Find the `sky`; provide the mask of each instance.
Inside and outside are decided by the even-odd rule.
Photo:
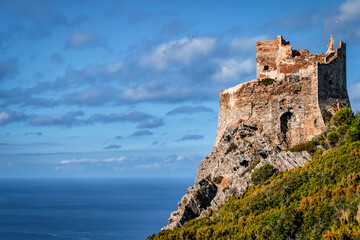
[[[0,177],[9,178],[48,177],[134,177],[138,178],[171,177],[194,177],[199,163],[211,150],[216,137],[219,91],[256,78],[255,47],[256,41],[276,39],[277,35],[281,35],[290,42],[294,49],[308,49],[311,53],[326,52],[329,39],[333,34],[336,47],[340,40],[347,43],[347,81],[351,104],[354,110],[360,110],[360,48],[360,0],[279,1],[161,0],[128,1],[66,0],[0,0]]]

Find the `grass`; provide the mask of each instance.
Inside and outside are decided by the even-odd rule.
[[[211,212],[210,216],[196,219],[190,221],[180,228],[172,231],[163,231],[148,237],[148,239],[172,239],[176,240],[197,239],[312,239],[360,239],[360,226],[358,220],[360,216],[360,137],[355,130],[360,130],[359,114],[352,114],[353,118],[350,122],[347,118],[341,118],[345,121],[333,121],[331,126],[335,132],[340,127],[345,128],[338,133],[339,141],[334,144],[333,148],[326,149],[303,167],[299,167],[291,170],[278,172],[267,178],[266,183],[260,182],[249,187],[239,198],[233,197],[216,211]],[[310,143],[299,149],[308,149],[312,151],[324,139],[318,138],[313,140],[316,144]],[[340,111],[334,117],[339,117],[344,113]],[[355,131],[355,137],[350,135],[351,131]]]

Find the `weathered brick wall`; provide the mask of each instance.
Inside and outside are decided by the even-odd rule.
[[[342,107],[349,105],[346,88],[346,53],[345,44],[340,45],[339,49],[335,52],[330,47],[326,55],[322,53],[311,56],[307,50],[293,50],[291,45],[279,35],[277,40],[263,41],[257,43],[257,79],[241,84],[221,92],[220,97],[219,117],[218,134],[215,145],[216,146],[226,127],[231,124],[237,124],[242,121],[257,125],[263,135],[270,139],[277,145],[288,147],[309,140],[314,136],[321,133],[325,129],[324,109],[335,108],[339,102]],[[276,81],[266,86],[260,81],[266,78],[271,78]]]

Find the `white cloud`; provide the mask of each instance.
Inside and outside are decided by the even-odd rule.
[[[221,81],[225,81],[229,79],[233,79],[238,77],[243,74],[251,73],[254,70],[255,66],[255,62],[251,59],[242,60],[242,59],[231,58],[229,59],[217,60],[219,68],[215,73],[212,78],[215,80]]]
[[[360,19],[360,0],[348,0],[339,6],[338,14],[328,17],[324,22],[324,26],[327,31],[337,37],[343,40],[349,41],[349,42],[354,40],[358,41],[360,37],[360,27],[359,23]]]
[[[71,49],[69,48],[78,49],[82,49],[96,47],[102,47],[106,48],[107,47],[104,40],[100,35],[96,33],[86,32],[76,32],[67,40],[66,44],[66,48]]]
[[[75,159],[67,160],[63,160],[59,163],[62,164],[76,163],[85,162],[92,162],[95,160],[93,159],[83,158],[79,159],[73,158]]]
[[[128,101],[134,102],[138,102],[152,100],[166,100],[177,99],[176,95],[180,97],[177,98],[181,98],[181,96],[185,96],[189,94],[191,91],[191,89],[187,88],[168,87],[164,89],[154,89],[150,87],[150,88],[146,86],[139,86],[139,87],[126,90],[122,95],[122,98]]]
[[[235,38],[231,40],[229,44],[231,48],[238,50],[247,51],[255,50],[256,48],[256,42],[264,39],[268,39],[268,35],[261,35],[259,36],[258,36],[250,38]]]
[[[360,9],[360,1],[358,0],[348,0],[340,6],[340,12],[338,16],[337,15],[337,20],[346,22],[347,21],[352,21],[356,20],[360,18],[360,13],[359,15]]]
[[[94,34],[81,32],[76,32],[78,33],[74,33],[70,38],[68,43],[73,47],[76,47],[84,44],[90,41],[94,38]]]
[[[116,158],[112,157],[114,158],[109,158],[102,160],[105,162],[118,162],[118,163],[122,162],[127,158],[123,156],[124,157]]]
[[[7,111],[3,111],[1,112],[0,113],[0,125],[5,125],[9,123],[21,121],[25,120],[26,116],[22,113],[21,112]]]
[[[177,161],[181,161],[185,159],[185,156],[183,155],[179,155],[181,156],[177,156],[176,159]]]
[[[107,66],[107,69],[109,73],[113,73],[118,71],[122,69],[123,65],[123,61],[120,61],[112,63]]]
[[[158,71],[162,70],[166,68],[170,65],[174,63],[178,63],[189,64],[191,61],[200,56],[205,56],[209,54],[214,47],[216,42],[215,38],[204,37],[199,38],[182,38],[182,39],[162,44],[156,48],[153,54],[142,59],[140,63],[151,67],[155,70]]]
[[[351,86],[350,85],[349,92],[349,96],[351,100],[360,100],[360,82],[358,82],[356,83]]]
[[[162,165],[160,163],[156,162],[155,163],[145,164],[140,164],[135,166],[135,168],[145,169],[160,168]]]
[[[7,112],[0,112],[0,124],[3,123],[7,122],[10,118],[10,114]]]
[[[108,162],[118,163],[123,162],[126,158],[127,157],[123,156],[121,157],[115,158],[117,157],[103,159],[99,159],[83,158],[74,158],[70,160],[63,160],[59,162],[60,164],[65,165],[63,164],[80,163],[94,163],[105,162],[110,163]]]

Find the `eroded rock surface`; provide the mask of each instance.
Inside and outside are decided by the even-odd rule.
[[[172,213],[169,220],[169,224],[162,229],[174,229],[179,227],[193,218],[206,216],[210,209],[216,209],[227,201],[232,196],[237,196],[244,192],[251,182],[251,174],[254,170],[268,163],[273,165],[279,170],[286,170],[304,165],[312,157],[306,152],[295,153],[282,151],[277,145],[272,144],[266,136],[261,135],[256,126],[240,123],[239,125],[229,126],[225,131],[218,145],[214,148],[210,154],[201,161],[195,179],[195,184],[188,189],[186,193],[178,204],[178,210]]]

